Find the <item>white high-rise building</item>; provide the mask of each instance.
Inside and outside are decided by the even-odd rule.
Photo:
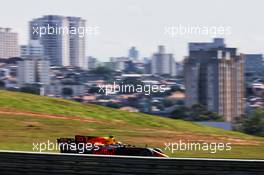
[[[79,17],[68,17],[53,15],[47,15],[49,16],[44,16],[40,18],[35,19],[30,22],[30,32],[31,40],[40,40],[40,44],[42,44],[44,49],[44,55],[48,57],[52,66],[70,66],[79,67],[87,70],[87,60],[85,56],[85,37],[86,31],[85,24],[85,20]]]
[[[84,69],[88,69],[87,62],[87,60],[85,56],[85,34],[72,34],[69,39],[70,39],[69,47],[70,55],[70,65],[75,67],[79,67]],[[70,28],[83,29],[85,28],[85,20],[84,20],[79,17],[67,17],[67,18],[69,21],[69,26]]]
[[[50,83],[50,66],[49,61],[45,60],[37,59],[38,58],[34,58],[32,59],[28,59],[21,61],[18,62],[18,72],[17,81],[19,86],[21,86],[27,84],[32,84],[39,83],[45,85],[49,85]]]
[[[44,49],[42,45],[41,45],[39,40],[30,40],[29,44],[27,45],[22,45],[20,48],[20,57],[26,59],[24,58],[35,57],[44,57]]]
[[[37,82],[41,83],[42,84],[49,85],[50,83],[50,62],[46,60],[38,60],[36,64],[37,68]]]
[[[10,28],[0,28],[0,58],[5,59],[12,57],[18,57],[19,55],[18,37],[18,34],[13,32],[12,33]]]
[[[89,56],[88,59],[88,70],[92,70],[97,68],[98,66],[98,60],[96,58]]]
[[[151,72],[152,74],[163,75],[168,75],[175,76],[176,74],[176,66],[175,61],[173,55],[174,54],[169,54],[165,53],[165,48],[166,47],[162,46],[157,47],[159,48],[158,53],[153,54],[151,62]]]
[[[44,53],[50,60],[50,64],[54,66],[68,66],[70,65],[69,50],[69,36],[66,32],[64,33],[58,33],[58,29],[65,30],[67,31],[69,28],[69,22],[67,18],[62,16],[52,15],[47,15],[49,16],[44,16],[40,18],[35,19],[30,22],[30,39],[33,40],[40,40],[40,44],[42,44],[44,49]],[[40,35],[41,31],[44,34]],[[38,31],[36,30],[39,29]]]
[[[17,81],[19,85],[28,84],[34,84],[35,82],[36,77],[35,70],[36,72],[35,67],[35,62],[31,60],[25,60],[23,61],[19,61],[18,64],[18,70]]]
[[[232,122],[236,117],[240,117],[244,112],[244,95],[245,91],[244,86],[244,54],[237,54],[237,49],[226,47],[224,40],[225,39],[217,38],[212,42],[196,43],[189,43],[189,56],[185,58],[184,63],[185,94],[186,94],[185,103],[187,106],[191,106],[195,104],[200,104],[206,107],[210,111],[217,112],[226,122]]]
[[[136,48],[136,46],[135,48],[134,46],[130,48],[128,52],[128,57],[134,59],[132,60],[137,60],[139,56],[139,52]]]

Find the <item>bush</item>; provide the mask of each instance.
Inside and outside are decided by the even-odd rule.
[[[37,85],[27,85],[25,86],[20,88],[20,92],[29,93],[39,95],[40,93],[40,87]]]
[[[5,82],[4,81],[0,81],[0,89],[3,88],[5,88]]]
[[[264,136],[264,111],[261,109],[257,109],[252,112],[252,113],[247,116],[243,116],[236,118],[234,126],[234,129],[248,134],[259,136]]]
[[[199,104],[195,104],[190,107],[182,106],[177,108],[172,112],[173,118],[181,119],[185,120],[196,121],[223,121],[222,117],[220,116],[215,112],[208,111],[203,105]]]

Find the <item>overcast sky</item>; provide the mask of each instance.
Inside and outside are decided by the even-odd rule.
[[[226,36],[226,42],[228,46],[239,48],[239,51],[245,53],[264,53],[264,1],[262,0],[40,0],[0,0],[1,4],[0,9],[0,27],[12,27],[15,32],[19,32],[19,44],[25,44],[28,40],[28,22],[34,18],[40,17],[44,15],[50,15],[78,16],[86,19],[87,26],[99,26],[100,30],[100,35],[87,37],[87,49],[86,54],[104,60],[112,56],[126,56],[129,47],[135,46],[139,49],[141,57],[150,57],[157,49],[157,45],[165,45],[167,52],[174,54],[176,59],[180,60],[187,55],[187,43],[191,41],[211,41],[212,36],[204,35],[189,35],[170,37],[164,34],[164,27],[169,26],[178,26],[179,24],[189,26],[222,26],[231,27],[231,34]]]

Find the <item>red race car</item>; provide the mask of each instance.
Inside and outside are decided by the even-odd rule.
[[[63,153],[70,153],[91,154],[112,155],[118,155],[139,156],[164,157],[169,157],[166,155],[158,148],[152,149],[154,148],[144,148],[127,145],[117,142],[113,136],[108,137],[104,137],[86,136],[76,135],[75,138],[61,138],[57,139],[60,148],[60,152]]]

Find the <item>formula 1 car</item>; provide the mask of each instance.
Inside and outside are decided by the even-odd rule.
[[[151,148],[145,148],[137,147],[129,145],[122,144],[121,142],[117,142],[113,136],[108,137],[104,137],[86,136],[76,135],[75,138],[61,138],[57,139],[57,140],[60,150],[61,153],[69,153],[90,154],[112,155],[118,155],[139,156],[164,157],[169,157],[163,153],[160,149],[156,148],[155,149]]]

